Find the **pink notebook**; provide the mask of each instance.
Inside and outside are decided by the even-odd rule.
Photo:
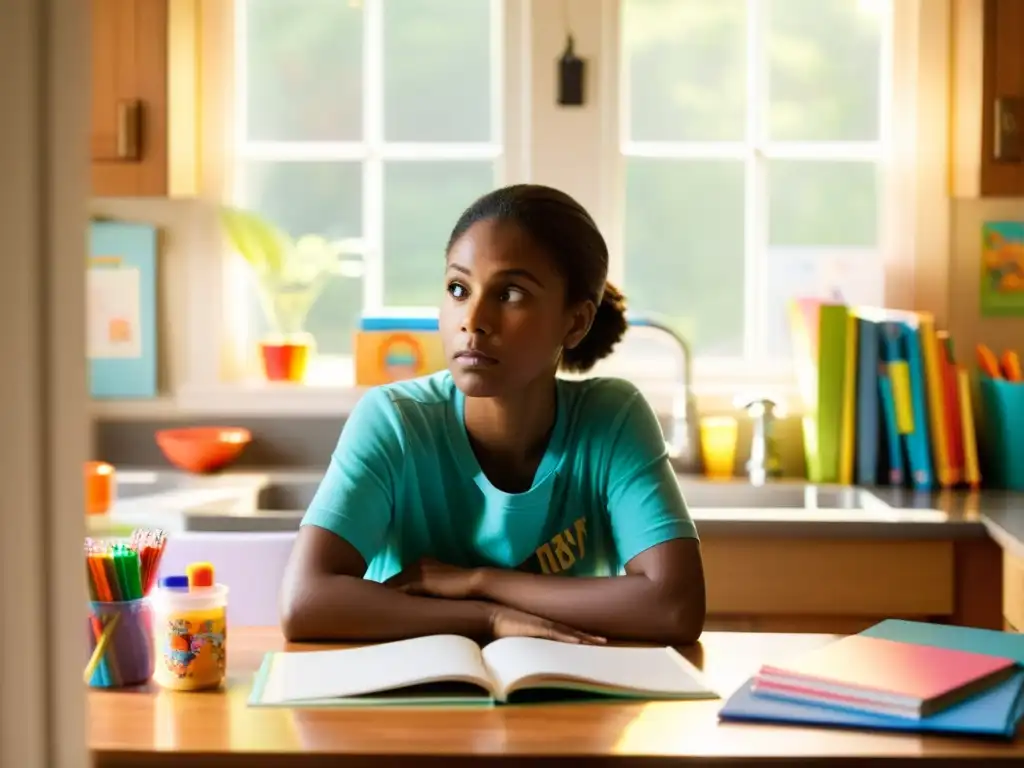
[[[918,718],[930,716],[1011,676],[1016,668],[1016,660],[858,635],[851,635],[784,664],[762,666],[754,681],[753,692],[868,711]]]

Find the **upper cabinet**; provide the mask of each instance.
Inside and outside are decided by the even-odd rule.
[[[982,156],[980,190],[983,196],[1024,196],[1024,0],[986,0],[984,11],[984,26],[982,134]]]
[[[162,197],[195,195],[198,191],[199,179],[198,6],[201,0],[92,0],[92,117],[90,138],[92,194],[104,197]]]
[[[1024,197],[1024,43],[1024,0],[953,0],[951,23],[953,31],[951,104],[952,192],[955,197]]]

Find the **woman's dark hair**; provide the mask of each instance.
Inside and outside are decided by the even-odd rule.
[[[564,350],[561,367],[568,371],[585,372],[611,353],[626,331],[625,298],[617,288],[607,282],[608,252],[606,243],[593,219],[579,203],[564,192],[543,185],[519,184],[497,189],[476,200],[461,216],[452,231],[447,250],[475,223],[487,220],[514,223],[551,256],[566,282],[566,301],[572,303],[589,299],[598,306],[592,325],[585,337],[575,348]]]

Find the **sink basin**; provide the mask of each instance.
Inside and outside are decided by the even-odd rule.
[[[319,486],[319,480],[313,481],[300,480],[300,481],[274,482],[260,489],[258,500],[258,509],[263,510],[286,511],[307,510]]]
[[[757,486],[737,481],[714,481],[681,477],[679,482],[690,513],[695,520],[868,522],[875,521],[902,522],[946,522],[947,514],[938,509],[893,507],[868,490],[853,487],[820,485],[795,482],[782,482]]]
[[[115,470],[116,499],[132,499],[160,494],[181,489],[185,485],[182,476],[170,472],[130,471]]]
[[[814,485],[802,483],[783,483],[755,486],[740,482],[720,482],[682,478],[679,482],[688,506],[692,508],[748,508],[771,509],[790,508],[813,509],[853,509],[880,508],[889,506],[868,491],[858,488]]]

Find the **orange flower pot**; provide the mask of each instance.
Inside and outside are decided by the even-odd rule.
[[[260,344],[264,373],[268,381],[300,383],[304,380],[310,355],[311,342],[288,341],[286,342],[264,342]]]

